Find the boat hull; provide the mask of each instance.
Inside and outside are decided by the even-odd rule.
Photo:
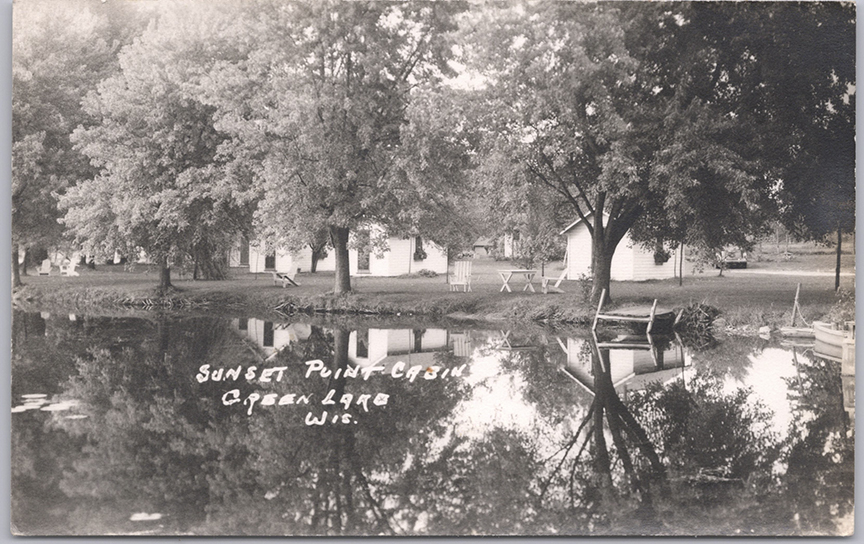
[[[818,322],[813,322],[814,340],[814,353],[818,356],[832,360],[842,362],[844,358],[844,344],[847,344],[847,354],[849,351],[849,347],[850,342],[854,354],[854,339],[850,333],[846,331],[834,328],[830,323]]]

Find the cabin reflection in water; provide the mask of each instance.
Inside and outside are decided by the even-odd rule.
[[[592,358],[596,352],[600,354],[603,368],[608,369],[612,383],[619,394],[626,399],[627,391],[636,391],[645,389],[650,383],[660,383],[665,385],[685,378],[685,369],[692,366],[692,359],[686,354],[682,345],[676,338],[652,336],[621,335],[610,341],[598,342],[591,338],[567,338],[566,343],[559,338],[558,343],[567,356],[567,362],[562,371],[581,385],[590,393],[594,394],[594,378],[592,368]]]
[[[352,331],[349,338],[348,357],[352,363],[362,368],[373,366],[383,366],[388,369],[399,360],[410,366],[417,365],[429,366],[435,364],[437,353],[449,351],[450,345],[450,335],[446,329],[378,329],[371,328]]]
[[[349,338],[348,358],[351,363],[363,368],[375,365],[382,365],[386,367],[398,361],[411,365],[421,365],[428,366],[436,363],[436,354],[449,353],[456,357],[470,357],[474,350],[471,336],[467,331],[459,332],[449,332],[444,329],[380,329],[371,328],[351,331]],[[253,318],[232,319],[232,326],[245,338],[255,344],[268,360],[295,342],[307,340],[312,333],[312,325],[300,323],[276,323]]]
[[[241,335],[256,344],[268,360],[290,345],[291,343],[308,339],[312,331],[311,325],[299,323],[288,324],[284,323],[276,323],[253,318],[232,319],[232,326],[241,333]]]

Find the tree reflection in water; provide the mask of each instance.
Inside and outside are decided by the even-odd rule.
[[[465,378],[408,381],[379,375],[366,380],[347,377],[351,330],[315,326],[264,362],[265,355],[224,321],[208,319],[169,321],[156,319],[132,336],[124,323],[123,343],[113,343],[110,322],[74,335],[38,334],[17,351],[12,376],[37,376],[40,356],[65,366],[78,358],[59,396],[79,400],[75,420],[54,412],[43,431],[33,426],[42,414],[15,414],[21,423],[13,424],[13,518],[24,533],[38,525],[26,512],[50,505],[56,515],[38,528],[48,534],[91,534],[148,530],[166,534],[260,535],[485,534],[717,534],[792,534],[835,533],[837,520],[851,512],[853,441],[838,392],[836,368],[807,358],[792,394],[799,407],[787,436],[779,438],[769,424],[771,413],[744,388],[729,388],[723,364],[688,369],[687,380],[622,392],[615,387],[609,353],[589,339],[577,341],[593,379],[588,390],[562,376],[564,361],[554,339],[523,334],[522,349],[505,350],[491,339],[476,341],[470,361],[445,349],[434,354],[434,364],[449,368],[469,362]],[[287,367],[282,382],[199,382],[194,378],[201,364]],[[250,417],[244,405],[222,406],[221,395],[235,386],[243,398],[252,393],[305,393],[318,400],[310,406],[258,406]],[[389,394],[387,406],[363,408],[319,404],[331,388],[337,400],[342,394]],[[306,425],[306,414],[324,409],[331,415],[352,414],[351,424]],[[322,359],[340,377],[305,377],[305,360]],[[163,519],[143,525],[129,519],[134,512],[159,512]],[[58,319],[47,328],[82,327]],[[35,489],[34,464],[46,469]]]

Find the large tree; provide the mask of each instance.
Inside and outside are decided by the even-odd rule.
[[[86,100],[86,111],[102,120],[97,126],[78,128],[72,139],[98,170],[98,174],[70,189],[61,202],[66,209],[65,222],[91,253],[111,253],[118,248],[134,256],[141,248],[161,268],[159,289],[170,288],[170,267],[190,258],[206,277],[222,278],[226,246],[249,222],[256,195],[243,176],[226,169],[217,156],[218,145],[226,139],[213,125],[214,108],[195,99],[211,67],[217,62],[230,62],[245,54],[245,42],[233,33],[233,7],[222,5],[203,10],[201,4],[185,4],[166,10],[135,44],[124,49],[120,56],[121,72],[103,82]]]
[[[644,25],[658,19],[679,26],[673,36],[631,32],[628,47],[654,71],[686,71],[692,81],[688,94],[728,112],[734,133],[729,143],[754,166],[761,179],[772,180],[772,202],[752,210],[742,209],[735,200],[711,190],[702,206],[693,206],[693,199],[667,204],[655,214],[654,232],[680,229],[679,237],[716,249],[729,242],[744,246],[761,224],[776,214],[800,236],[822,240],[827,234],[854,231],[855,6],[837,2],[778,2],[747,5],[720,3],[682,3],[671,10],[661,7],[624,10],[631,24]],[[706,162],[698,154],[717,153],[716,149],[700,148],[700,139],[687,137],[687,131],[674,132],[686,136],[675,145],[687,150],[685,169],[674,163],[664,167],[673,182],[686,185],[689,178],[699,176],[699,167]],[[670,60],[669,51],[680,52]],[[700,127],[694,122],[689,131]]]
[[[769,88],[776,100],[766,106],[763,116],[775,119],[777,128],[772,135],[779,144],[773,157],[782,173],[782,220],[795,234],[803,238],[821,240],[836,235],[836,252],[835,289],[839,288],[841,234],[855,231],[855,52],[856,34],[855,5],[846,3],[815,2],[798,5],[777,4],[770,18],[764,18],[752,34],[754,40],[772,40],[771,47],[764,46],[765,54],[771,56],[770,69],[759,89]]]
[[[56,246],[62,240],[63,230],[57,219],[63,214],[58,210],[56,195],[83,178],[92,175],[92,170],[85,157],[74,149],[69,137],[76,126],[93,123],[93,119],[81,106],[82,99],[102,79],[118,70],[117,53],[120,47],[144,28],[137,7],[105,6],[90,0],[62,2],[35,0],[16,5],[13,29],[12,218],[13,284],[20,284],[18,264],[19,249]]]
[[[448,70],[445,60],[451,54],[445,33],[452,28],[452,13],[460,7],[456,3],[313,2],[262,2],[247,6],[245,34],[256,43],[254,51],[238,63],[218,65],[212,76],[215,86],[208,99],[220,109],[218,127],[233,136],[233,141],[222,148],[244,168],[254,169],[263,197],[257,212],[258,233],[270,243],[296,249],[305,244],[311,234],[323,228],[328,230],[336,259],[335,293],[350,291],[348,251],[350,232],[376,225],[409,228],[414,211],[435,200],[430,195],[442,194],[446,176],[415,179],[406,168],[404,133],[424,117],[412,113],[412,102],[423,86],[435,82]],[[437,160],[434,156],[416,157],[416,161]]]
[[[761,41],[753,37],[757,25],[773,17],[773,4],[684,3],[674,4],[621,3],[616,4],[542,3],[491,8],[469,29],[477,45],[466,61],[485,77],[485,118],[489,122],[488,145],[511,156],[509,172],[521,169],[535,190],[550,191],[571,206],[574,216],[585,221],[592,236],[593,297],[609,287],[611,262],[616,246],[629,230],[642,242],[685,241],[711,248],[744,241],[771,217],[781,175],[773,153],[779,143],[770,136],[796,128],[776,118],[783,89],[764,86],[769,74],[794,53],[771,44],[774,35]],[[804,30],[800,19],[787,18],[775,27],[790,35]],[[811,103],[821,99],[811,95],[800,98]],[[806,11],[798,3],[788,10]],[[807,27],[816,33],[831,30]]]

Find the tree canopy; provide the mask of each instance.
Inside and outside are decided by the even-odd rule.
[[[784,167],[775,135],[798,131],[807,116],[780,116],[788,89],[771,79],[778,73],[794,79],[795,51],[785,47],[796,33],[811,29],[827,41],[833,32],[851,32],[836,19],[850,16],[830,7],[822,14],[833,22],[818,30],[812,28],[806,6],[714,3],[653,4],[645,3],[609,3],[591,4],[542,2],[528,5],[510,4],[489,6],[465,33],[474,45],[465,62],[485,78],[485,98],[479,110],[488,124],[488,147],[501,151],[486,156],[499,162],[500,175],[524,175],[536,190],[549,191],[570,206],[574,217],[585,220],[593,239],[594,297],[609,286],[611,258],[618,243],[629,230],[637,240],[650,244],[660,241],[687,242],[712,249],[745,241],[762,227],[778,208],[778,187],[789,170]],[[851,72],[847,54],[835,45],[827,48],[830,59],[811,68],[812,78],[826,84]],[[825,108],[825,97],[797,86],[798,107]],[[835,88],[847,89],[846,83],[835,83]]]
[[[100,172],[70,189],[60,202],[67,211],[64,220],[88,251],[99,254],[121,248],[134,257],[140,248],[163,270],[160,288],[170,287],[170,267],[190,258],[200,267],[223,259],[232,237],[247,226],[255,198],[246,181],[227,174],[217,152],[226,137],[214,127],[214,108],[196,99],[196,92],[209,68],[219,61],[230,61],[243,54],[244,43],[231,30],[229,13],[215,8],[204,13],[182,5],[166,12],[132,45],[124,49],[120,56],[120,72],[100,83],[96,92],[89,95],[84,106],[100,123],[78,129],[72,137],[78,148]],[[221,276],[218,267],[206,276]]]
[[[207,99],[219,109],[217,127],[233,138],[224,148],[244,168],[252,168],[262,193],[255,219],[260,233],[275,244],[298,248],[317,230],[327,228],[336,254],[336,292],[349,291],[348,246],[350,232],[373,225],[404,232],[413,225],[417,211],[435,207],[447,174],[458,175],[458,161],[435,141],[424,146],[423,155],[406,156],[407,148],[417,147],[437,133],[434,126],[422,139],[424,121],[435,121],[421,109],[424,102],[415,98],[448,71],[449,48],[445,33],[453,28],[452,13],[460,8],[458,3],[428,3],[262,2],[249,7],[244,24],[247,36],[254,37],[255,49],[238,62],[220,64],[213,73]]]
[[[57,195],[95,173],[86,158],[75,149],[70,139],[72,131],[80,125],[90,125],[96,121],[81,105],[82,98],[103,79],[118,71],[117,54],[121,46],[143,29],[141,14],[134,8],[118,13],[93,1],[77,0],[63,3],[36,0],[16,6],[13,24],[12,210],[13,268],[14,279],[18,284],[18,248],[56,246],[64,240],[64,229],[57,221],[62,215],[57,205]]]
[[[421,236],[454,248],[477,236],[519,231],[532,258],[543,260],[556,253],[557,229],[580,217],[592,235],[593,295],[609,287],[612,255],[625,234],[650,247],[686,243],[711,252],[728,244],[745,245],[777,217],[808,238],[854,229],[854,7],[839,2],[739,3],[551,2],[472,4],[457,2],[185,2],[147,12],[154,20],[135,43],[143,11],[79,0],[88,9],[41,24],[51,3],[16,19],[13,148],[13,238],[25,245],[57,242],[62,231],[54,220],[63,215],[67,226],[89,252],[144,251],[163,266],[163,284],[170,283],[168,264],[192,261],[209,277],[221,277],[225,252],[239,233],[283,249],[319,248],[325,231],[337,256],[336,293],[350,290],[348,248],[358,231]]]

